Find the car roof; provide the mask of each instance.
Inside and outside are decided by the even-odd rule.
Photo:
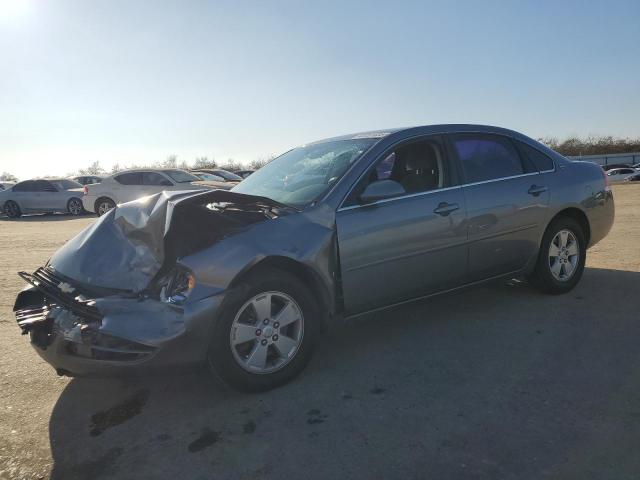
[[[476,124],[434,124],[428,125],[394,128],[376,130],[360,132],[326,138],[305,144],[304,146],[333,141],[359,139],[382,139],[392,134],[401,133],[408,133],[412,131],[422,134],[455,133],[472,132],[499,133],[521,137],[524,137],[521,133],[505,128],[496,126]]]

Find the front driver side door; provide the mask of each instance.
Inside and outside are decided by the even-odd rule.
[[[359,183],[336,214],[336,218],[342,287],[347,314],[359,313],[459,286],[465,282],[467,263],[467,234],[465,224],[466,214],[465,199],[460,187],[452,181],[452,169],[439,137],[425,137],[408,145],[404,144],[385,153]],[[365,205],[358,202],[358,191],[364,190],[369,182],[384,179],[393,180],[408,188],[404,194]],[[428,158],[418,159],[418,165],[407,165],[406,148],[417,148],[418,154]]]

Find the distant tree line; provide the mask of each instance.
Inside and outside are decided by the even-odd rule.
[[[537,140],[561,154],[567,156],[594,155],[625,153],[640,152],[640,137],[636,138],[625,138],[609,136],[589,136],[585,138],[573,136],[560,141],[555,137],[544,137]]]

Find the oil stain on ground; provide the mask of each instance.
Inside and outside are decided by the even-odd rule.
[[[219,435],[217,432],[213,431],[208,428],[204,428],[201,435],[196,439],[188,445],[188,452],[194,453],[202,450],[216,443],[219,439]]]
[[[249,421],[243,425],[243,433],[247,434],[251,434],[255,432],[256,428],[256,423],[252,420]]]
[[[311,425],[323,423],[324,421],[328,416],[329,415],[324,414],[323,415],[319,409],[312,409],[307,412],[308,419],[307,417],[307,423]]]
[[[91,418],[90,435],[95,436],[99,435],[109,428],[123,423],[142,412],[142,409],[148,400],[150,392],[148,389],[141,389],[130,396],[120,403],[106,410],[94,414]]]

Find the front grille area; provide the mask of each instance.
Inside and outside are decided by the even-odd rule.
[[[25,272],[19,272],[18,275],[36,288],[48,299],[50,303],[66,308],[78,316],[88,320],[102,320],[102,315],[96,307],[93,299],[87,300],[73,286],[69,285],[74,291],[65,292],[61,289],[61,285],[69,284],[56,276],[55,273],[48,269],[40,267],[32,274]]]
[[[32,274],[19,272],[20,277],[33,286],[37,290],[25,290],[19,294],[14,309],[17,322],[24,334],[29,334],[33,344],[44,350],[53,343],[55,335],[59,336],[64,352],[68,355],[96,360],[117,361],[137,361],[149,356],[156,351],[156,347],[149,346],[103,333],[99,331],[103,316],[97,308],[93,299],[86,299],[90,295],[56,275],[52,270],[41,267]]]

